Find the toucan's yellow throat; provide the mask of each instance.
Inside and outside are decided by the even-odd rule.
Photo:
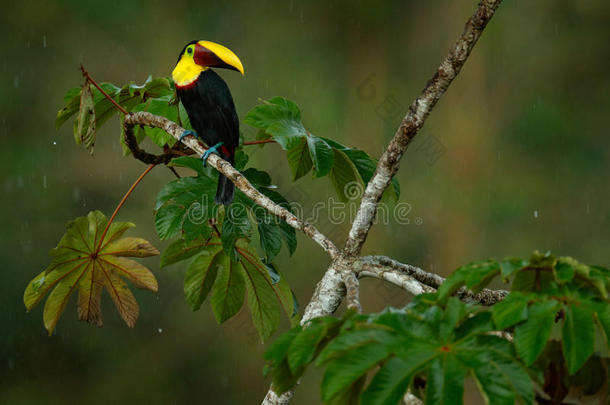
[[[178,61],[175,68],[172,73],[172,77],[177,87],[183,87],[188,86],[194,83],[202,72],[211,67],[216,67],[229,69],[238,71],[244,74],[244,69],[242,64],[238,57],[230,50],[222,45],[207,41],[193,41],[185,46],[179,57]]]

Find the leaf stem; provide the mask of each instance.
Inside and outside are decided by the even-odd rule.
[[[120,111],[125,115],[128,115],[129,113],[127,110],[120,105],[101,88],[97,83],[89,74],[82,64],[81,63],[80,68],[82,73],[85,78],[91,83]]]
[[[140,175],[125,194],[117,206],[103,231],[101,236],[97,247],[94,253],[99,253],[104,239],[110,226],[115,218],[117,214],[136,187],[147,174],[157,165],[151,163]]]
[[[221,238],[221,234],[215,223],[211,222],[210,221],[210,225],[214,228],[213,229],[216,233],[219,238]]]
[[[241,145],[247,146],[248,145],[252,145],[270,143],[275,143],[276,141],[272,139],[265,139],[263,140],[258,140],[245,142]]]

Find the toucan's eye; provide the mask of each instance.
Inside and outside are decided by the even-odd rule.
[[[188,54],[192,54],[193,50],[190,46],[187,50]]]

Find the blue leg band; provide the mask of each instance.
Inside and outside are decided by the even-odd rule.
[[[198,134],[195,132],[191,130],[185,130],[182,134],[179,139],[179,142],[183,142],[182,141],[186,136],[191,135],[195,137],[195,138],[199,138]]]
[[[222,146],[224,142],[220,142],[206,150],[203,154],[201,158],[203,162],[204,167],[206,166],[207,162],[207,160],[210,154],[215,153],[217,154],[218,150],[218,148]]]

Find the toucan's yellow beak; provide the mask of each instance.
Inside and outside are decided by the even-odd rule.
[[[238,71],[244,76],[244,69],[242,64],[238,57],[230,50],[222,45],[213,42],[201,40],[196,43],[193,58],[195,63],[203,67],[214,67],[230,69]]]

